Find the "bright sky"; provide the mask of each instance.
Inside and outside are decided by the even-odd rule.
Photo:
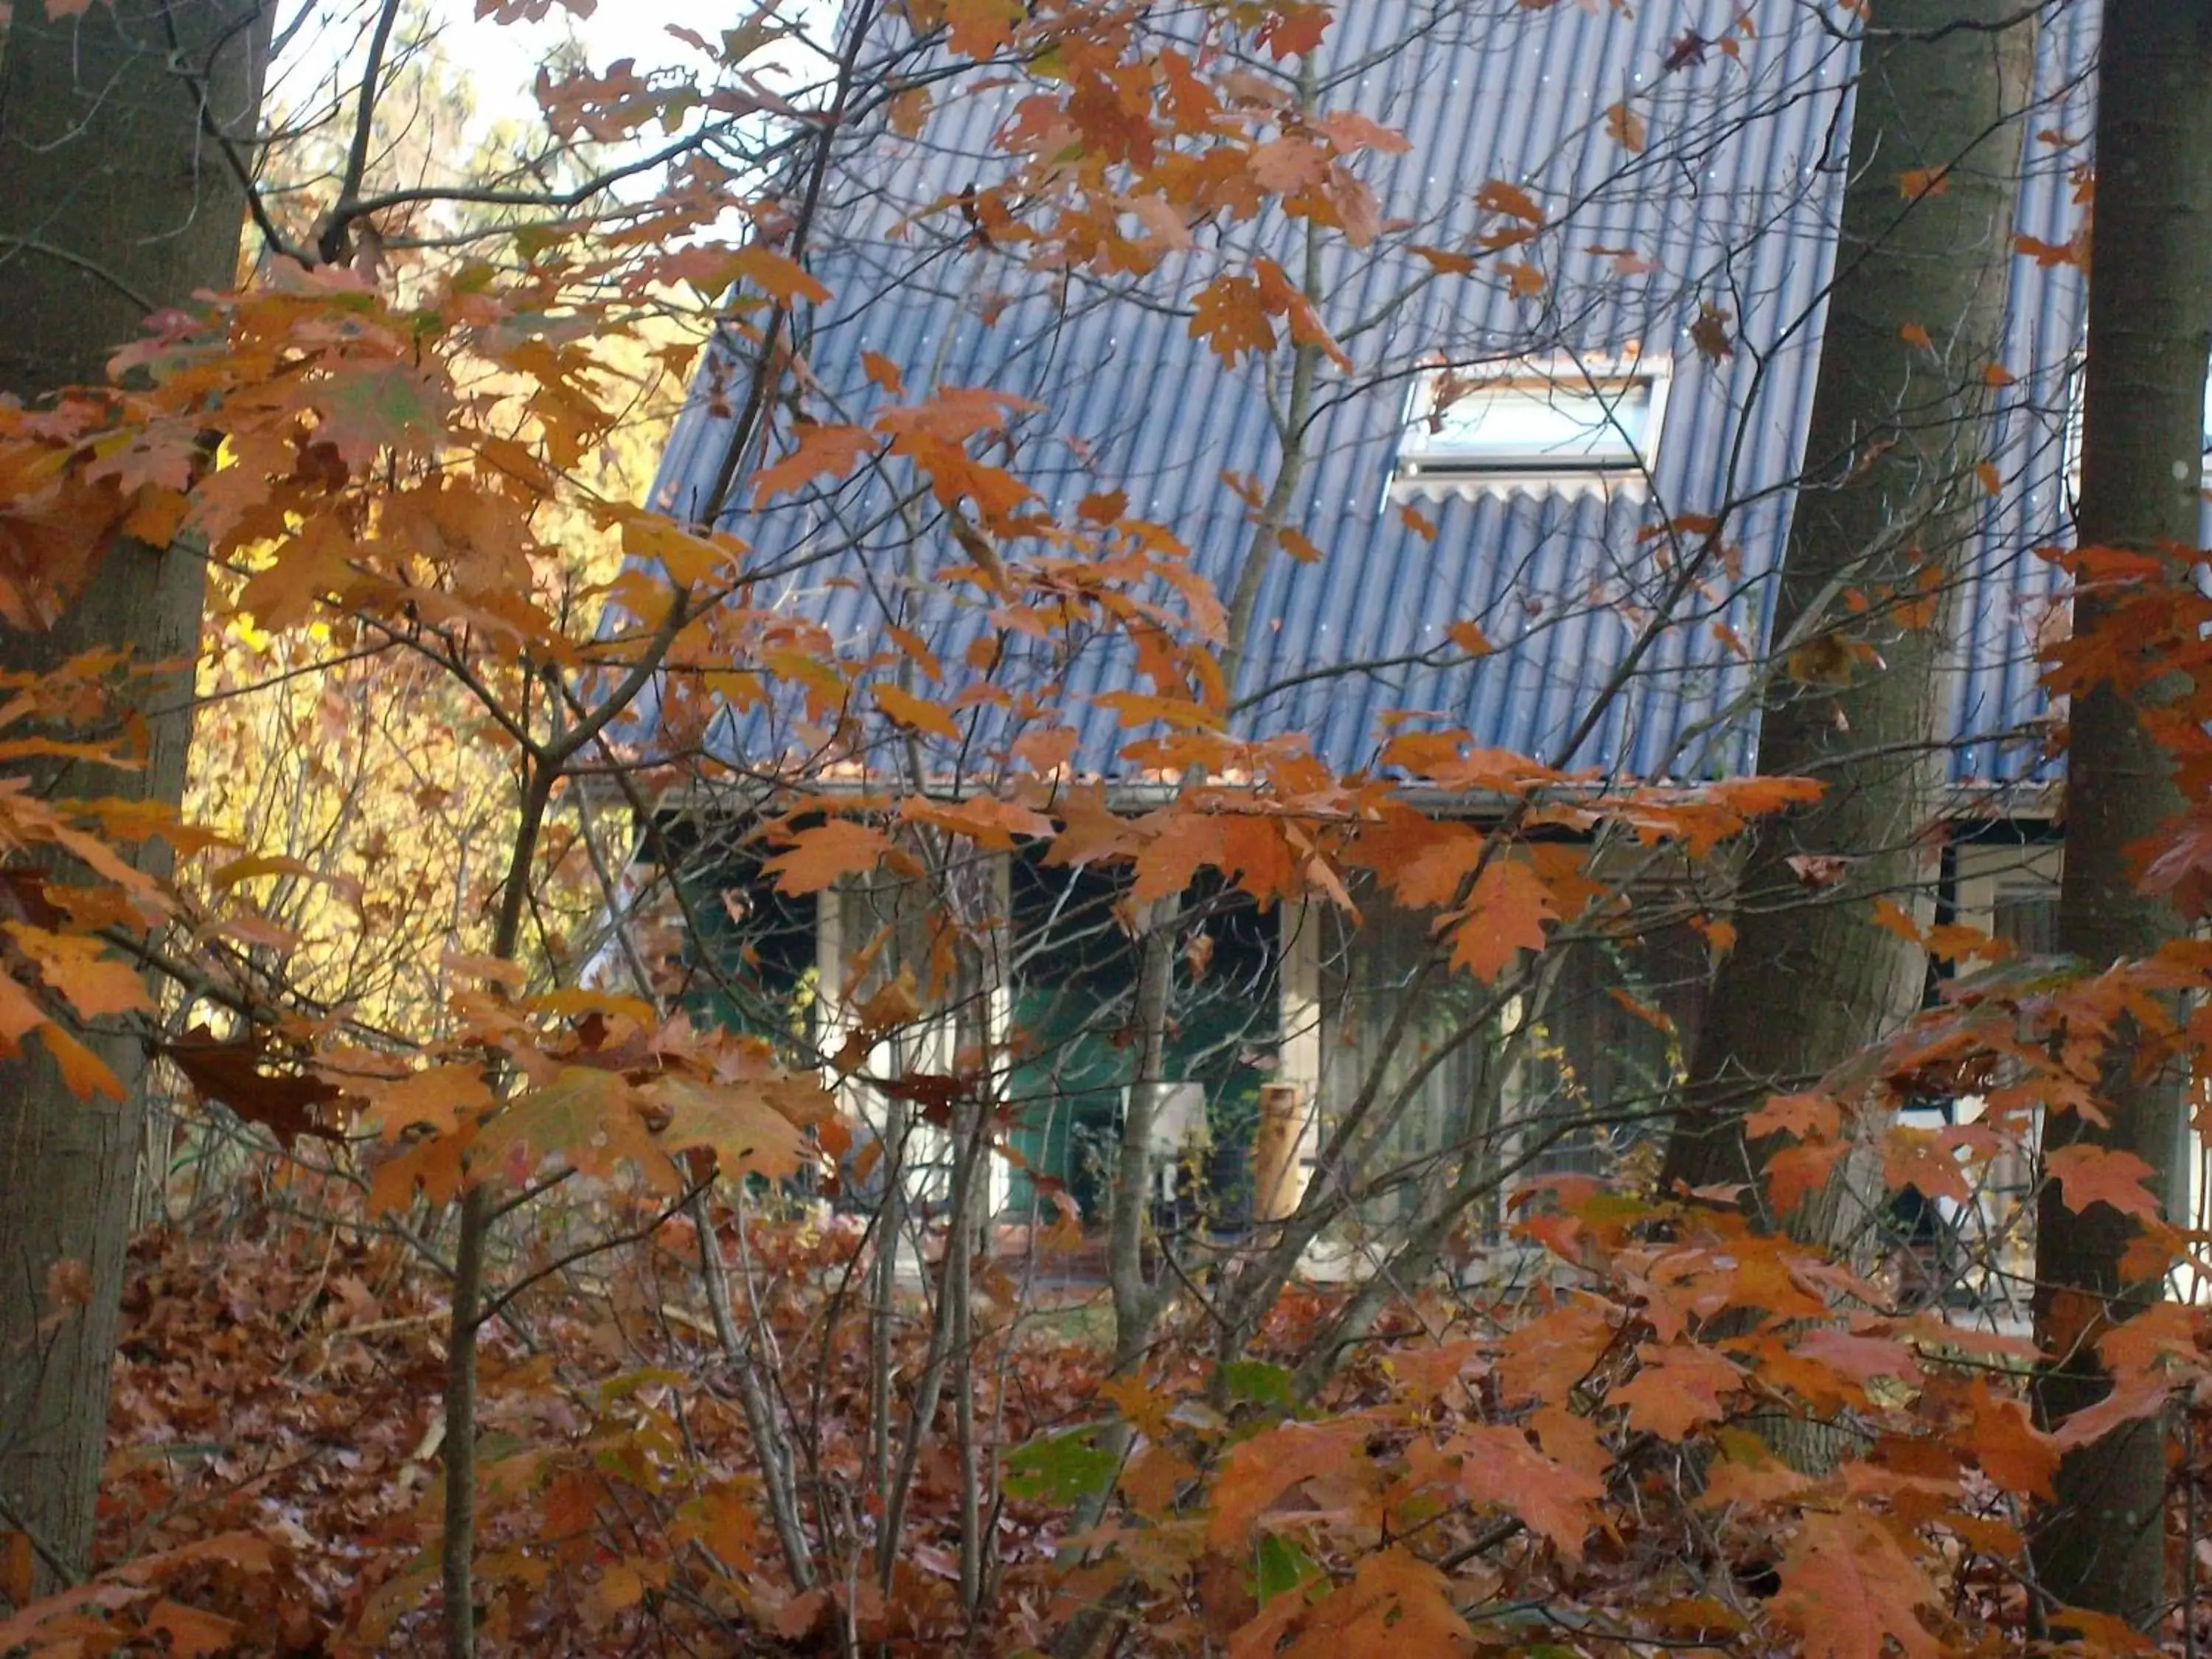
[[[424,0],[424,9],[439,22],[446,55],[467,70],[481,121],[513,114],[528,117],[537,110],[532,88],[539,64],[571,36],[581,43],[588,63],[599,70],[623,58],[635,58],[640,73],[682,65],[697,72],[704,66],[700,54],[667,33],[671,24],[688,27],[710,41],[759,10],[758,0],[599,0],[590,17],[577,18],[558,0],[542,0],[546,14],[541,20],[502,23],[477,17],[477,0]],[[279,65],[301,82],[327,76],[333,58],[342,56],[356,66],[378,0],[307,0],[305,21]],[[782,0],[777,11],[820,40],[827,20],[835,15],[836,0]],[[762,76],[773,88],[779,79],[769,71]]]
[[[481,103],[488,115],[504,100],[534,109],[529,89],[543,58],[572,33],[582,42],[589,62],[599,68],[623,58],[635,58],[641,73],[679,64],[697,66],[699,55],[665,33],[671,23],[686,27],[712,40],[750,9],[726,0],[602,0],[588,20],[573,17],[556,0],[544,21],[504,24],[475,19],[475,0],[433,0],[433,9],[445,18],[447,49],[455,60],[471,66]]]

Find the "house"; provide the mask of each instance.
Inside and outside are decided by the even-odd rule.
[[[1855,47],[1826,8],[1792,0],[1650,0],[1632,10],[1491,0],[1360,0],[1339,6],[1316,82],[1320,100],[1401,131],[1409,148],[1356,155],[1386,228],[1370,246],[1319,251],[1320,312],[1356,365],[1324,370],[1300,426],[1304,463],[1289,520],[1319,556],[1267,565],[1236,691],[1244,737],[1300,736],[1338,772],[1371,767],[1389,732],[1425,720],[1558,765],[1687,783],[1743,773],[1757,741],[1749,673],[1801,465],[1835,243]],[[1255,908],[1200,892],[1182,945],[1170,1066],[1208,1131],[1211,1188],[1229,1211],[1251,1200],[1246,1159],[1265,1088],[1290,1091],[1310,1164],[1321,1127],[1364,1087],[1395,1091],[1406,1103],[1363,1214],[1388,1216],[1393,1193],[1437,1177],[1434,1155],[1486,1112],[1499,1168],[1588,1167],[1626,1153],[1673,1081],[1708,973],[1706,941],[1683,926],[1574,946],[1542,989],[1502,999],[1463,979],[1407,1002],[1425,921],[1371,907],[1356,927],[1325,906]],[[810,266],[834,292],[805,319],[806,359],[824,407],[872,407],[886,366],[907,386],[1002,388],[1036,405],[1009,428],[1023,475],[1059,514],[1109,489],[1183,539],[1194,566],[1226,592],[1250,539],[1249,506],[1223,478],[1274,477],[1286,388],[1267,360],[1227,363],[1190,329],[1180,260],[1125,279],[1061,281],[979,238],[956,204],[988,161],[1006,94],[940,100],[918,134],[874,138],[813,242]],[[1965,575],[1947,724],[1955,825],[1924,899],[2034,949],[2049,947],[2057,848],[2036,646],[2064,616],[2057,578],[2033,550],[2066,537],[2083,283],[2074,264],[2028,252],[2014,257],[2002,393],[1988,449],[1998,480]],[[977,877],[1008,923],[979,1030],[1022,1033],[1000,1084],[1016,1159],[999,1198],[1019,1209],[1043,1170],[1091,1200],[1128,1076],[1134,969],[1110,872],[1010,856]],[[723,711],[682,834],[729,936],[694,940],[695,957],[720,963],[723,1014],[735,985],[773,1004],[802,984],[814,1043],[834,1051],[891,972],[883,943],[915,922],[865,884],[796,901],[760,879],[738,787],[821,738],[802,708],[769,699]],[[776,604],[850,649],[902,627],[932,640],[954,686],[980,623],[932,574],[969,554],[866,468],[839,482],[730,514]],[[2098,6],[2057,0],[2043,9],[2017,220],[2023,247],[2058,247],[2074,236]],[[1103,696],[1135,683],[1129,654],[1112,641],[1057,664],[1079,732],[1072,767],[1137,811],[1152,786],[1117,758],[1120,727]],[[711,363],[666,452],[653,504],[682,514],[700,501],[720,462],[730,412]],[[1677,595],[1641,532],[1682,514],[1725,517],[1740,568]],[[1272,216],[1237,234],[1301,270],[1304,232]],[[1477,249],[1503,225],[1527,240],[1448,276],[1422,250]],[[842,755],[852,775],[906,763],[907,744]],[[1393,1024],[1411,1028],[1377,1081],[1367,1060]],[[932,749],[931,787],[957,787],[960,754]]]

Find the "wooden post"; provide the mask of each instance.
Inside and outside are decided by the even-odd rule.
[[[1303,1114],[1302,1091],[1295,1083],[1265,1084],[1260,1089],[1259,1117],[1254,1154],[1253,1218],[1257,1223],[1285,1220],[1295,1211],[1300,1196],[1298,1156]]]

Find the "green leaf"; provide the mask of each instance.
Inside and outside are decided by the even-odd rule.
[[[1225,1395],[1232,1401],[1256,1405],[1273,1407],[1288,1414],[1295,1412],[1296,1405],[1292,1373],[1283,1366],[1259,1360],[1237,1360],[1222,1365],[1220,1376]]]
[[[1255,1550],[1255,1596],[1262,1605],[1282,1593],[1295,1591],[1322,1574],[1321,1568],[1296,1541],[1274,1533],[1261,1533]]]
[[[1092,1443],[1097,1427],[1087,1426],[1035,1440],[1016,1449],[1007,1458],[1006,1487],[1010,1495],[1021,1498],[1071,1504],[1105,1490],[1118,1473],[1120,1458]]]

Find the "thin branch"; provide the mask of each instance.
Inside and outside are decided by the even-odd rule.
[[[155,302],[116,274],[87,257],[34,237],[9,234],[0,235],[0,244],[24,252],[44,256],[85,272],[97,279],[149,314],[160,308]]]
[[[341,209],[356,198],[368,167],[374,129],[374,118],[382,76],[384,57],[399,9],[399,0],[383,0],[372,37],[359,88],[354,133],[337,198]],[[334,210],[319,240],[319,252],[325,264],[335,262],[342,256],[351,217]]]

